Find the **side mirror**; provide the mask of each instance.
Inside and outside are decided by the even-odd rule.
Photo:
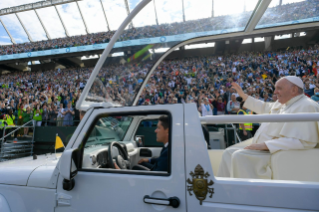
[[[75,184],[74,178],[77,174],[77,168],[76,164],[78,164],[78,155],[79,151],[74,149],[69,149],[64,151],[61,158],[60,159],[59,167],[61,176],[64,178],[63,185],[63,189],[69,191],[73,189]]]

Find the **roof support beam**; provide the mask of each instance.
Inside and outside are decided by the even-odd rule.
[[[0,17],[0,21],[7,33],[10,38],[12,43],[15,44],[16,44],[15,40],[14,39],[9,31],[6,27],[4,23],[1,19]]]
[[[89,31],[87,24],[84,18],[83,14],[79,5],[77,1],[76,0],[76,4],[81,16],[83,23],[85,27],[86,33],[89,34],[90,34]]]
[[[183,18],[183,22],[187,21],[185,19],[185,11],[184,0],[182,0],[182,6]]]
[[[33,40],[31,36],[26,28],[20,18],[18,14],[16,12],[15,14],[18,19],[20,23],[27,35],[30,42],[33,42]]]
[[[214,0],[212,0],[212,17],[216,16],[214,14]]]
[[[129,4],[128,5],[128,0],[124,0],[124,3],[127,11],[127,15],[131,14],[130,13]],[[133,26],[133,22],[131,21],[129,27],[130,25],[130,29],[131,28],[135,27]]]
[[[156,24],[159,25],[157,13],[155,2],[157,0],[153,0],[154,11],[155,13]]]
[[[44,0],[37,2],[33,3],[25,4],[13,7],[6,8],[0,9],[0,17],[1,15],[5,15],[12,14],[22,12],[29,11],[37,9],[45,8],[47,7],[59,5],[70,3],[78,1],[82,1],[80,0]]]
[[[101,9],[102,8],[106,23],[108,31],[111,31],[109,25],[105,10],[104,6],[102,2],[102,0],[100,0],[101,5]]]
[[[255,9],[253,13],[251,18],[248,23],[245,30],[245,33],[251,33],[255,28],[258,23],[266,10],[271,2],[271,0],[260,0],[262,1],[258,3],[260,4],[257,4]]]
[[[63,20],[56,6],[54,6],[57,13],[61,22],[63,27],[65,31],[66,36],[69,37],[70,37],[70,36],[65,25]]]
[[[46,34],[46,36],[50,41],[51,39],[51,38],[43,22],[42,21],[41,17],[39,15],[36,10],[34,10],[43,28]]]

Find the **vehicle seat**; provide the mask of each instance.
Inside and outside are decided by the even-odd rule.
[[[271,158],[271,166],[273,173],[272,179],[277,180],[285,180],[306,181],[319,182],[319,148],[313,148],[315,149],[301,150],[294,150],[280,151],[273,154]]]
[[[224,149],[209,149],[208,152],[214,175],[217,176],[220,164],[222,159],[222,155],[224,151]],[[247,146],[252,143],[252,138],[239,143],[235,144],[228,148],[235,147],[240,147],[245,148],[243,147]]]
[[[280,151],[273,154],[271,158],[271,167],[273,174],[272,179],[277,180],[283,180],[306,181],[319,182],[319,166],[318,168],[319,160],[319,148],[304,150],[294,150]],[[208,150],[209,155],[214,175],[217,176],[222,157],[224,150]],[[245,141],[236,144],[228,148],[237,147],[244,147],[252,143],[252,138]]]

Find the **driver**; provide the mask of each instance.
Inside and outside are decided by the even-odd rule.
[[[159,119],[156,130],[155,129],[156,137],[156,141],[164,144],[164,146],[158,158],[149,158],[151,159],[144,158],[139,160],[139,165],[134,166],[132,170],[138,170],[159,171],[168,171],[168,148],[169,142],[168,144],[169,136],[169,120],[167,116],[161,116]],[[114,163],[114,165],[116,169],[120,169],[116,163]]]

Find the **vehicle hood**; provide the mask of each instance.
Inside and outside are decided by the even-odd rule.
[[[34,170],[39,169],[45,178],[49,176],[47,175],[51,175],[56,168],[58,161],[62,154],[60,153],[58,154],[54,154],[46,156],[47,155],[40,155],[34,160],[32,156],[1,162],[0,163],[0,184],[6,184],[23,186],[27,186],[30,177],[33,172],[38,173]],[[50,176],[49,178],[46,180],[50,180]]]

